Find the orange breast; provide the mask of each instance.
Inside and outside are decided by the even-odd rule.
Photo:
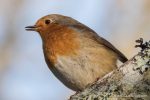
[[[80,44],[77,38],[77,35],[75,31],[66,27],[62,26],[58,27],[57,25],[57,27],[53,27],[50,29],[52,30],[48,32],[50,33],[46,35],[44,41],[44,53],[48,61],[49,61],[54,64],[56,63],[58,55],[59,56],[73,56],[77,54],[77,50],[79,49],[79,44]]]

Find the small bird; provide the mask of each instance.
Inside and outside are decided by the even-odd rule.
[[[50,14],[39,19],[34,26],[28,26],[27,25],[26,30],[30,31],[34,31],[38,32],[41,37],[43,45],[43,49],[45,60],[49,68],[56,77],[66,86],[71,89],[75,91],[82,91],[87,85],[91,84],[99,78],[101,78],[108,73],[117,68],[117,67],[116,63],[118,59],[123,63],[127,61],[128,59],[118,50],[110,43],[108,41],[101,37],[94,31],[85,25],[70,17],[65,16],[57,14]]]

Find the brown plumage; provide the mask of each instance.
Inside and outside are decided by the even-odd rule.
[[[102,77],[117,67],[116,64],[117,59],[118,59],[122,62],[126,62],[127,58],[109,42],[103,38],[97,35],[98,34],[91,29],[77,21],[72,18],[66,16],[55,14],[51,14],[53,15],[48,15],[39,19],[35,25],[26,27],[26,30],[39,32],[40,35],[42,39],[43,45],[43,49],[46,62],[49,68],[60,81],[69,88],[73,90],[78,91],[82,90],[89,84],[93,83],[97,78],[101,78]]]

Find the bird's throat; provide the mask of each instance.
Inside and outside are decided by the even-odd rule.
[[[72,56],[76,55],[79,48],[79,44],[80,44],[74,31],[74,30],[66,28],[67,27],[62,27],[58,30],[50,32],[52,33],[47,34],[47,35],[44,41],[42,42],[44,42],[43,45],[44,53],[46,57],[47,60],[48,58],[49,62],[50,60],[52,64],[55,64],[57,61],[57,57],[62,56]]]

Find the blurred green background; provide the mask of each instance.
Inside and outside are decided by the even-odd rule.
[[[136,54],[138,50],[134,48],[135,40],[141,37],[146,40],[150,40],[150,0],[0,0],[0,48],[0,100],[65,100],[69,98],[74,92],[65,87],[61,82],[55,78],[48,68],[44,60],[41,40],[39,36],[36,32],[29,32],[25,31],[24,27],[29,25],[33,25],[39,18],[48,14],[61,14],[72,17],[76,19],[85,24],[94,30],[100,35],[108,40],[113,44],[129,58]]]

